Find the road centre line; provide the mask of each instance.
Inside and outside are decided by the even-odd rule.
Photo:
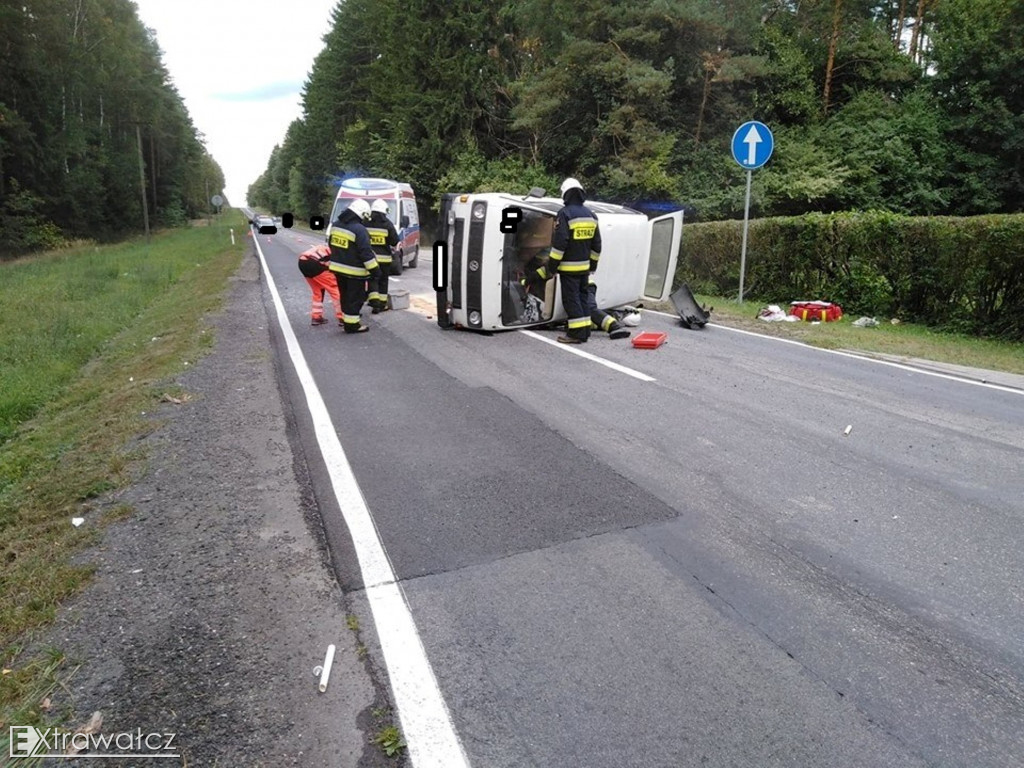
[[[288,352],[304,393],[318,442],[336,499],[352,539],[384,658],[409,755],[414,768],[469,768],[469,762],[459,739],[417,630],[406,598],[382,543],[376,526],[291,325],[258,240],[254,239]]]
[[[572,346],[562,344],[558,342],[545,337],[535,332],[523,329],[518,332],[520,333],[539,340],[545,343],[553,345],[565,351],[582,357],[605,366],[612,369],[643,381],[650,382],[656,381],[656,379],[648,375],[627,367],[602,358],[595,355],[578,349]]]
[[[867,356],[839,350],[834,350],[813,346],[800,341],[772,336],[742,329],[733,328],[708,322],[707,326],[764,339],[799,346],[803,348],[887,366],[907,371],[987,388],[1019,395],[1024,395],[1024,390],[976,380],[951,374],[942,373],[891,361],[881,360]],[[643,309],[642,311],[675,319],[679,319],[679,314],[672,314],[650,309]]]

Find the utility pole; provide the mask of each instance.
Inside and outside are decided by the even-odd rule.
[[[212,222],[211,206],[209,190],[209,183],[208,179],[204,179],[206,198],[206,202],[208,213],[208,226],[211,226]]]
[[[147,246],[150,244],[150,231],[147,202],[146,197],[146,185],[145,180],[143,155],[140,124],[136,122],[136,127],[138,148],[140,183],[142,205]]]

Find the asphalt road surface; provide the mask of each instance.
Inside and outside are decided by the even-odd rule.
[[[581,350],[551,343],[555,331],[484,334],[440,330],[432,318],[429,250],[421,251],[420,266],[391,281],[414,296],[412,309],[365,317],[370,333],[346,337],[336,325],[309,327],[309,290],[295,266],[295,253],[323,237],[281,229],[276,236],[257,236],[283,389],[298,417],[293,442],[304,451],[341,586],[353,599],[363,624],[378,629],[371,652],[388,668],[413,766],[629,766],[1024,766],[1024,392],[867,360],[713,326],[690,332],[669,317],[645,312],[642,330],[666,330],[670,341],[655,351],[598,336]],[[336,457],[321,458],[324,434],[340,443],[358,490],[339,491]],[[380,563],[359,550],[375,535],[386,553]],[[426,664],[406,670],[397,647]],[[353,509],[369,513],[369,529],[353,523]],[[411,695],[401,691],[411,677],[424,685]],[[318,426],[317,397],[330,420]],[[276,292],[287,328],[277,325]],[[299,350],[309,377],[294,363]]]

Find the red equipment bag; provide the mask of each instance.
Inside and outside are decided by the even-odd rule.
[[[308,278],[314,278],[328,269],[327,263],[330,259],[331,253],[329,248],[325,245],[319,245],[308,249],[299,255],[298,267],[301,273]]]
[[[838,304],[822,301],[793,301],[789,313],[805,321],[814,321],[827,322],[839,320],[843,314],[842,309]]]

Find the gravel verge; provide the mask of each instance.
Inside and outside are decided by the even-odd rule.
[[[95,711],[102,713],[102,733],[175,733],[182,766],[396,766],[405,760],[385,757],[372,738],[392,720],[386,687],[345,620],[351,609],[331,570],[319,515],[307,482],[305,460],[290,441],[290,409],[279,390],[256,258],[250,253],[228,286],[224,310],[209,319],[216,341],[213,352],[186,369],[176,382],[187,394],[182,404],[163,404],[157,416],[164,424],[145,441],[149,458],[144,476],[109,502],[131,504],[136,514],[105,529],[102,544],[84,556],[98,567],[95,581],[64,608],[44,643],[62,648],[78,671],[51,699],[54,711],[71,711],[73,723],[86,723]],[[319,693],[314,670],[332,642],[337,648],[328,691]]]

